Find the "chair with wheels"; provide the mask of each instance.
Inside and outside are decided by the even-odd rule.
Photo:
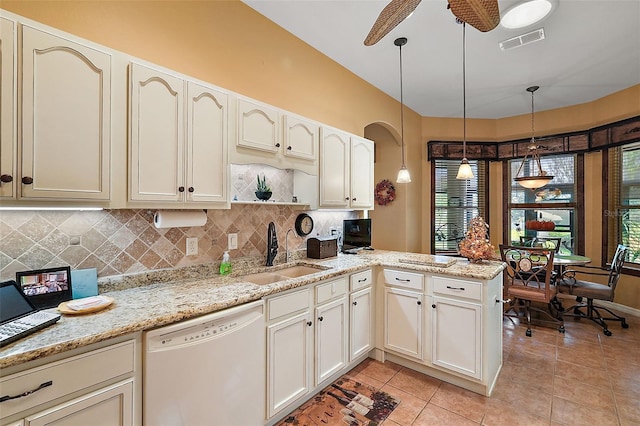
[[[542,247],[553,250],[557,255],[561,247],[562,239],[561,237],[534,237],[533,247]]]
[[[545,325],[557,326],[559,331],[564,333],[564,324],[562,318],[551,303],[557,293],[552,279],[554,251],[544,248],[500,245],[501,258],[507,265],[504,276],[506,297],[510,299],[509,306],[504,316],[526,319],[527,323],[526,336],[531,337],[532,333],[531,328],[531,323],[539,323]],[[547,319],[530,317],[532,312],[536,312]],[[547,309],[541,308],[540,304],[546,304]]]
[[[582,266],[577,270],[566,270],[558,281],[558,293],[576,297],[576,304],[564,310],[563,315],[589,319],[603,328],[603,333],[607,336],[611,336],[611,332],[608,328],[606,321],[621,321],[621,328],[629,328],[626,319],[616,314],[606,307],[594,305],[594,300],[613,301],[616,287],[629,248],[623,245],[618,245],[609,269],[605,271],[599,268],[586,266]],[[583,280],[576,278],[576,274],[580,275],[601,276],[607,277],[607,284],[602,284]],[[608,313],[609,317],[603,317],[601,311]]]

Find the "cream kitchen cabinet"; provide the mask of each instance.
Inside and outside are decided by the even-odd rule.
[[[311,120],[307,120],[301,117],[286,113],[283,113],[283,144],[282,149],[284,155],[293,159],[297,159],[306,160],[317,164],[319,141],[319,125]]]
[[[423,293],[424,287],[424,276],[418,273],[389,269],[383,269],[385,287],[384,292],[384,347],[389,350],[419,360],[423,360],[423,332],[424,314],[423,307],[424,297]]]
[[[131,92],[130,97],[131,104],[129,165],[130,169],[129,198],[131,202],[145,202],[162,203],[179,207],[187,207],[192,203],[227,203],[227,151],[228,95],[209,86],[201,84],[137,63],[132,63],[130,67]]]
[[[315,332],[315,353],[316,357],[315,374],[315,385],[318,386],[328,379],[334,374],[345,368],[348,362],[347,350],[348,344],[348,314],[347,303],[348,281],[347,277],[340,278],[316,285]]]
[[[373,209],[373,188],[374,146],[373,142],[363,138],[357,137],[341,131],[323,126],[320,131],[320,207],[335,208]]]
[[[350,311],[349,318],[349,361],[353,362],[373,349],[373,338],[374,310],[372,284],[373,282],[371,269],[366,270],[350,275],[350,286],[349,307]]]
[[[243,98],[239,98],[237,102],[237,146],[266,152],[275,154],[281,150],[282,145],[280,127],[280,111],[276,108],[251,100]]]
[[[43,425],[50,424],[63,425],[80,424],[103,425],[141,425],[140,405],[139,375],[140,368],[139,337],[101,346],[101,347],[7,375],[3,372],[0,382],[0,395],[13,397],[3,401],[0,422],[4,425]]]
[[[15,114],[16,110],[17,89],[16,50],[16,22],[0,16],[0,120],[1,124],[0,129],[0,199],[10,199],[16,197],[16,157],[17,149],[16,118]]]
[[[18,197],[25,199],[90,200],[106,201],[110,199],[111,108],[112,92],[111,55],[96,48],[22,24],[21,49],[21,126]]]
[[[267,418],[271,418],[309,393],[313,386],[311,382],[311,366],[313,361],[312,346],[313,330],[313,322],[311,318],[311,288],[304,288],[285,294],[271,297],[266,300],[268,325],[267,332]]]

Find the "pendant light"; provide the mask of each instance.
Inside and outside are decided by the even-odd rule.
[[[410,174],[406,166],[405,161],[404,132],[404,115],[403,92],[403,83],[402,60],[402,48],[408,41],[406,37],[402,37],[395,39],[394,44],[399,47],[400,69],[400,92],[401,114],[401,144],[402,160],[402,164],[397,176],[396,183],[410,183],[411,179]]]
[[[463,78],[463,158],[460,164],[456,179],[465,180],[473,179],[473,173],[470,165],[466,157],[466,45],[466,23],[463,21],[457,20],[458,23],[462,23],[463,31],[463,70],[462,74]]]
[[[542,168],[539,155],[537,150],[538,148],[535,138],[534,121],[534,92],[539,89],[539,86],[532,86],[525,89],[531,93],[531,116],[532,136],[528,151],[523,160],[518,170],[514,179],[518,184],[525,188],[533,190],[539,189],[549,183],[555,176],[547,175],[547,174]],[[538,170],[538,174],[529,176],[519,176],[530,155]]]

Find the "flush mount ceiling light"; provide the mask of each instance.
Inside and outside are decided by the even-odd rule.
[[[466,157],[466,46],[466,23],[462,21],[458,21],[458,23],[462,23],[463,31],[463,50],[463,70],[462,74],[463,78],[463,156],[456,178],[462,180],[468,180],[473,178],[473,173],[469,163]]]
[[[402,48],[408,41],[406,37],[400,37],[395,40],[394,44],[399,47],[400,79],[401,122],[401,144],[402,160],[402,164],[397,176],[396,183],[410,183],[411,179],[410,174],[405,164],[404,132],[404,121],[403,114],[404,116],[403,93],[402,58]]]
[[[528,151],[522,161],[514,179],[521,186],[528,189],[535,190],[544,186],[550,182],[555,176],[549,175],[544,171],[542,169],[539,155],[537,150],[538,148],[535,138],[534,123],[534,92],[539,89],[539,86],[532,86],[525,89],[531,93],[531,114],[532,136]],[[530,155],[538,170],[538,174],[529,176],[519,176]]]
[[[517,29],[526,27],[540,21],[549,15],[554,8],[557,0],[529,0],[531,1],[520,2],[506,11],[503,15],[500,22],[503,27],[510,29]]]

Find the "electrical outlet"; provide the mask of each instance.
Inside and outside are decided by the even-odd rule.
[[[228,234],[228,249],[230,250],[237,249],[238,247],[238,237],[237,233],[232,233],[234,234]]]
[[[196,237],[191,237],[186,239],[186,254],[187,256],[196,255],[198,254],[198,238]]]

